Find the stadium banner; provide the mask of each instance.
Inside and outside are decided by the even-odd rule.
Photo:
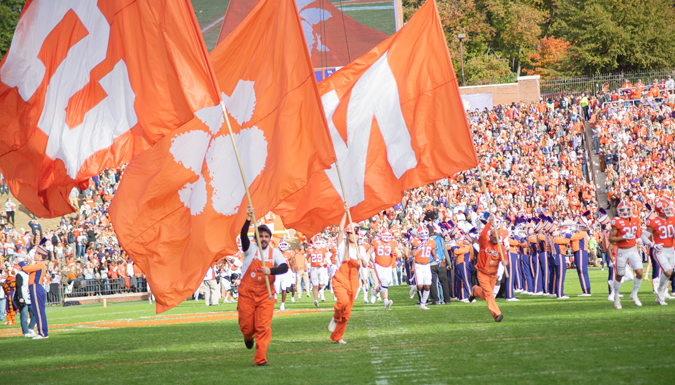
[[[13,195],[34,214],[40,217],[59,217],[74,211],[68,198],[73,187],[87,188],[91,177],[106,169],[120,166],[150,147],[167,134],[195,119],[195,111],[219,104],[219,95],[208,62],[208,55],[189,0],[158,1],[138,0],[119,2],[33,0],[27,2],[24,7],[9,50],[0,63],[0,168]]]
[[[485,109],[491,110],[493,106],[493,102],[492,93],[483,93],[479,94],[470,94],[460,95],[464,106],[464,110],[475,110],[477,109],[481,111]]]
[[[474,167],[479,164],[459,93],[458,85],[453,68],[435,1],[428,0],[403,28],[363,56],[333,74],[319,84],[319,88],[346,192],[343,198],[336,167],[314,174],[309,184],[274,209],[287,228],[293,228],[311,237],[329,225],[338,224],[344,212],[343,199],[350,205],[353,221],[360,221],[401,202],[405,190],[417,187]]]
[[[247,217],[245,189],[222,108],[218,105],[199,114],[199,124],[177,130],[129,163],[110,208],[110,214],[121,244],[144,271],[157,301],[157,312],[162,312],[179,304],[199,287],[208,268],[217,260],[238,251],[236,240]],[[211,52],[210,58],[230,121],[257,218],[262,218],[281,201],[305,186],[311,175],[327,168],[336,161],[299,16],[293,0],[262,0],[227,38]]]
[[[305,38],[314,68],[318,69],[344,66],[361,56],[401,28],[403,24],[402,0],[297,0],[296,4],[301,20]],[[230,0],[220,30],[216,45],[228,36],[260,0]]]

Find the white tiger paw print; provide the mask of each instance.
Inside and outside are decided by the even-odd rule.
[[[217,213],[228,216],[236,214],[240,204],[245,195],[245,191],[231,139],[229,135],[216,136],[220,131],[224,122],[221,106],[215,106],[198,110],[195,115],[210,129],[211,134],[200,130],[191,131],[173,138],[170,150],[176,162],[182,164],[185,168],[194,172],[199,178],[195,183],[188,183],[178,192],[181,202],[191,211],[191,215],[198,215],[202,213],[207,203],[206,181],[202,172],[202,167],[205,160],[212,190],[211,203]],[[240,80],[230,97],[223,92],[222,97],[230,116],[243,128],[239,133],[234,135],[247,182],[249,187],[265,167],[267,156],[267,142],[263,131],[254,126],[246,128],[245,126],[253,116],[256,104],[254,82]]]

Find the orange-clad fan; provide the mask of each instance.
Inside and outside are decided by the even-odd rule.
[[[244,263],[242,269],[244,273],[239,286],[238,315],[240,329],[244,337],[246,348],[252,349],[255,341],[256,349],[254,361],[255,366],[267,366],[266,352],[272,336],[271,323],[273,316],[275,300],[269,298],[264,276],[268,276],[271,286],[274,281],[274,276],[288,272],[288,267],[280,250],[271,247],[270,242],[272,234],[266,224],[258,227],[259,242],[263,249],[260,253],[257,243],[251,243],[247,235],[248,229],[255,212],[254,208],[249,207],[247,211],[248,217],[241,230],[241,241],[244,254]]]
[[[486,301],[489,309],[496,322],[502,322],[503,316],[495,300],[493,292],[496,281],[498,268],[501,259],[499,247],[499,243],[502,235],[498,236],[496,231],[492,231],[492,225],[488,222],[483,229],[479,238],[479,244],[480,248],[476,266],[479,286],[473,286],[473,296],[480,298]],[[507,266],[509,262],[505,260]],[[474,299],[470,297],[470,302]]]
[[[346,344],[343,338],[348,320],[349,320],[354,301],[359,287],[359,267],[366,267],[368,264],[364,247],[357,244],[357,237],[351,223],[345,231],[346,211],[350,208],[345,204],[345,213],[340,223],[337,242],[338,246],[338,255],[336,259],[337,271],[332,281],[334,293],[337,298],[334,308],[334,314],[327,328],[331,333],[330,339],[340,344]]]

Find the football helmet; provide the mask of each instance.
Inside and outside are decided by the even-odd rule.
[[[630,202],[626,201],[621,201],[618,206],[617,209],[618,216],[624,219],[627,219],[631,217],[632,213],[632,205]]]
[[[282,240],[279,244],[279,249],[283,252],[288,250],[290,246],[285,240]]]
[[[420,239],[424,240],[428,239],[429,235],[429,232],[427,228],[423,226],[419,226],[417,230],[417,234]]]
[[[388,232],[390,231],[385,230],[380,236],[382,241],[386,243],[387,242],[391,241],[392,237],[392,235]]]
[[[654,209],[657,214],[662,217],[671,217],[673,216],[672,203],[666,199],[661,198],[656,200]]]

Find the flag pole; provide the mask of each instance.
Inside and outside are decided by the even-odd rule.
[[[492,205],[487,192],[484,180],[484,176],[480,165],[479,163],[478,167],[481,183],[483,194],[484,194],[490,215],[490,219],[492,227],[493,234],[497,239],[498,250],[504,267],[504,273],[508,279],[509,277],[508,271],[506,268],[506,262],[499,237],[498,231],[495,225],[494,218],[495,215],[492,211]]]
[[[345,205],[345,207],[351,229],[354,233],[354,236],[357,237],[357,236],[354,224],[351,215],[349,206],[346,199],[346,193],[343,182],[341,176],[340,167],[339,169],[338,161],[335,162],[336,169],[340,183],[342,194],[342,198]],[[365,262],[361,261],[361,265],[366,268],[367,264],[367,263],[364,265]]]
[[[224,102],[222,100],[220,103],[228,130],[232,143],[244,186],[249,207],[253,207],[252,201],[245,175],[232,131],[231,126]],[[255,213],[252,214],[252,219],[254,227],[256,241],[260,252],[260,260],[264,268],[265,262],[262,255],[263,251],[260,240],[257,223],[256,222]],[[264,276],[269,299],[272,300],[272,295],[268,276],[266,273]]]

